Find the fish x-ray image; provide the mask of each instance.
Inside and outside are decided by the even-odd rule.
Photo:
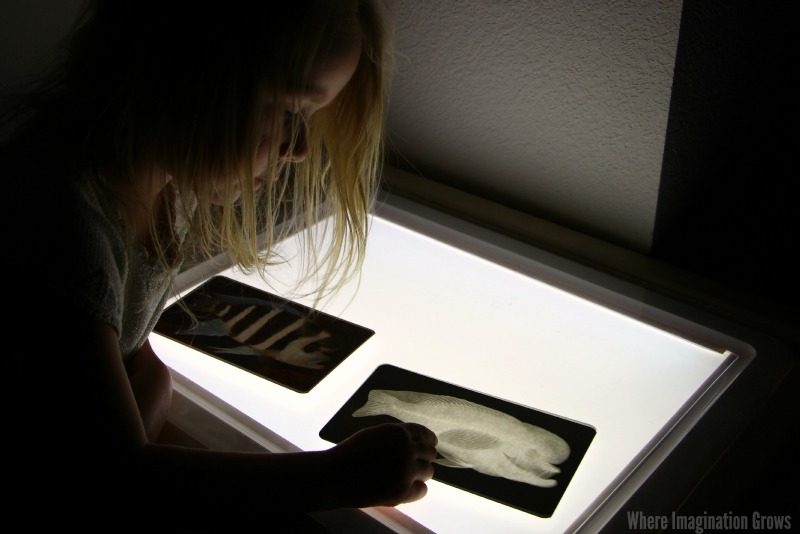
[[[413,422],[425,425],[437,434],[438,440],[434,479],[540,517],[551,517],[597,432],[590,426],[463,388],[390,365],[381,365],[325,426],[319,436],[336,444],[362,428],[385,422]]]
[[[215,276],[204,283],[164,310],[155,328],[156,332],[271,381],[301,393],[308,392],[347,357],[373,335],[374,331],[279,297],[223,276]]]

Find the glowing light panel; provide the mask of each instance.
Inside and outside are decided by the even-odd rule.
[[[362,278],[322,304],[323,311],[372,329],[377,333],[308,393],[297,393],[154,334],[150,340],[160,357],[171,367],[305,451],[331,447],[317,433],[379,364],[388,363],[489,395],[593,426],[598,432],[552,518],[542,519],[434,481],[429,484],[429,493],[422,501],[397,507],[402,513],[435,532],[522,532],[561,533],[594,509],[652,452],[663,446],[674,426],[697,408],[697,402],[739,358],[724,350],[712,350],[538,280],[517,270],[512,270],[375,215]],[[294,287],[293,261],[274,270],[274,281],[268,285],[255,276],[229,269],[219,273],[310,306],[312,300],[298,297],[311,286]],[[301,237],[282,243],[282,254],[295,259]]]

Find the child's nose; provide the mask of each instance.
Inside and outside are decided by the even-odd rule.
[[[306,159],[308,154],[307,135],[307,126],[304,121],[300,121],[295,127],[294,138],[294,142],[283,142],[280,147],[279,158],[281,162],[300,162]],[[288,137],[292,137],[291,132]]]

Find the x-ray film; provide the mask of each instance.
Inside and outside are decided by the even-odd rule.
[[[222,276],[215,276],[182,298],[184,302],[177,301],[165,310],[155,328],[156,332],[238,367],[298,392],[308,392],[346,358],[373,335],[374,331],[309,308]]]
[[[480,393],[389,365],[381,365],[323,428],[318,435],[327,441],[338,443],[360,429],[385,422],[415,422],[425,425],[437,434],[438,440],[434,479],[461,489],[544,518],[551,516],[568,487],[596,433],[595,429],[587,425]]]

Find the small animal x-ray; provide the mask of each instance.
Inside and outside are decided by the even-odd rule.
[[[438,440],[434,479],[543,518],[551,517],[566,490],[596,433],[595,429],[587,425],[489,396],[389,365],[381,365],[319,432],[321,438],[337,444],[358,430],[384,422],[415,422],[425,425],[437,434]]]
[[[215,276],[182,298],[184,303],[176,302],[164,310],[155,328],[156,332],[271,381],[301,393],[308,392],[347,357],[373,335],[374,331],[287,300],[223,276]]]

